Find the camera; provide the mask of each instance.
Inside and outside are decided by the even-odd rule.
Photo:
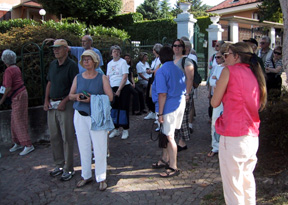
[[[83,100],[88,98],[84,95],[80,95],[80,99]]]

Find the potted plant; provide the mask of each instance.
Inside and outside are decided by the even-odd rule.
[[[188,13],[189,8],[190,10],[191,3],[181,0],[179,4],[180,9],[184,12],[182,13]]]
[[[220,17],[220,15],[216,13],[210,13],[209,16],[212,23],[212,24],[216,25],[219,21]]]

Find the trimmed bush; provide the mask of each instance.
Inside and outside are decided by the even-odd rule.
[[[133,24],[134,23],[138,22],[143,21],[143,15],[141,13],[137,13],[137,12],[135,13],[131,13],[118,15],[113,17],[112,19],[107,21],[104,25],[108,27],[115,27],[120,29],[124,29],[124,28]]]
[[[144,42],[146,41],[146,44],[150,42],[154,42],[153,43],[161,41],[163,37],[167,37],[169,39],[176,39],[177,35],[177,26],[176,22],[172,19],[163,19],[159,20],[150,20],[139,22],[137,22],[132,25],[125,28],[124,29],[131,35],[131,39]]]
[[[0,21],[0,33],[4,33],[11,29],[11,28],[15,27],[22,28],[27,25],[35,25],[33,26],[39,25],[39,23],[33,20],[29,19],[11,19],[13,20],[4,21]]]

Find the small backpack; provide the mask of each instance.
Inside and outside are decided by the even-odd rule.
[[[196,88],[198,87],[202,80],[202,78],[198,72],[198,68],[197,63],[193,60],[191,59],[193,63],[194,67],[194,76],[193,83],[193,87]],[[182,60],[182,67],[185,71],[185,61],[187,57],[183,57]]]

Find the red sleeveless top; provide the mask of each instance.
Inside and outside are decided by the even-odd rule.
[[[230,136],[235,137],[247,135],[254,136],[259,136],[259,128],[260,122],[258,110],[260,109],[260,91],[257,80],[250,68],[248,64],[238,63],[228,67],[230,73],[229,77],[229,81],[225,92],[222,100],[224,108],[223,114],[217,119],[215,126],[217,133],[224,136]]]

